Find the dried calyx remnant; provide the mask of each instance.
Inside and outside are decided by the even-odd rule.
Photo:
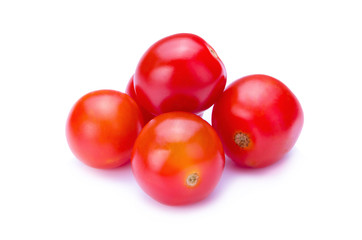
[[[218,56],[215,51],[212,47],[208,46],[208,48],[212,55],[216,58],[218,58]]]
[[[239,147],[243,148],[247,148],[250,144],[250,140],[249,136],[245,133],[241,132],[237,132],[234,136],[234,141]]]
[[[196,173],[193,173],[189,175],[188,176],[186,180],[186,185],[190,187],[192,187],[196,185],[198,183],[199,179],[199,174],[195,172]]]

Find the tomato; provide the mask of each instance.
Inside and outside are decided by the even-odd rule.
[[[133,98],[139,107],[142,113],[143,118],[144,122],[145,123],[149,122],[155,116],[150,113],[140,105],[134,90],[134,76],[133,74],[127,85],[126,89],[126,93]]]
[[[134,175],[141,188],[151,197],[164,204],[173,205],[189,204],[205,198],[211,193],[217,184],[222,174],[225,162],[225,158],[221,142],[215,130],[205,121],[201,118],[193,114],[185,112],[172,112],[158,115],[148,123],[141,132],[135,143],[132,155],[131,164]]]
[[[127,85],[126,89],[126,93],[134,99],[138,105],[141,111],[143,116],[144,122],[145,123],[149,122],[151,119],[155,117],[156,116],[150,113],[145,109],[142,106],[137,99],[137,97],[134,90],[134,76],[133,74]],[[203,112],[199,112],[195,114],[201,117],[203,116]]]
[[[212,114],[212,124],[218,133],[222,141],[226,155],[240,166],[256,168],[263,167],[273,164],[277,161],[294,146],[300,134],[303,124],[303,112],[300,103],[292,92],[280,81],[272,77],[265,75],[251,75],[242,78],[232,83],[225,91],[219,100],[215,103]]]
[[[131,97],[123,93],[111,90],[99,90],[87,94],[78,100],[73,107],[67,120],[66,127],[66,135],[70,149],[79,160],[92,167],[105,169],[117,167],[129,161],[134,143],[143,125],[142,115],[137,105]]]
[[[154,115],[158,115],[162,113],[174,111],[185,111],[195,113],[203,111],[210,107],[223,92],[226,82],[226,72],[225,67],[213,48],[201,38],[192,34],[183,33],[169,36],[158,41],[149,48],[142,57],[137,66],[135,74],[134,85],[138,101],[146,110]]]

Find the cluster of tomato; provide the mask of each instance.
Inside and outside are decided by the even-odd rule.
[[[226,72],[225,67],[213,48],[201,38],[192,34],[176,34],[160,40],[150,47],[141,58],[134,74],[127,85],[126,94],[113,90],[100,90],[89,93],[78,100],[70,112],[66,126],[66,132],[68,143],[75,156],[89,166],[105,169],[121,166],[130,160],[135,178],[143,190],[150,196],[160,202],[171,205],[188,204],[205,198],[212,192],[220,179],[225,165],[225,155],[242,167],[260,168],[270,165],[282,158],[295,144],[303,126],[303,113],[300,104],[295,96],[283,83],[272,77],[265,75],[251,75],[236,80],[224,91],[226,83]],[[203,111],[214,105],[212,115],[212,126],[201,118]]]

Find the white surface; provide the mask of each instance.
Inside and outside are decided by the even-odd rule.
[[[357,1],[222,1],[31,1],[0,1],[0,114],[0,239],[165,239],[294,239],[362,239],[361,225],[362,221],[361,193],[362,173],[361,139],[362,63],[361,8]],[[221,181],[211,196],[198,204],[182,207],[168,207],[155,202],[143,193],[134,180],[129,164],[119,169],[108,171],[89,168],[74,158],[67,145],[64,131],[67,114],[75,101],[89,91],[106,88],[123,90],[139,59],[149,45],[161,38],[179,32],[190,32],[199,35],[212,45],[225,64],[228,74],[228,83],[247,74],[261,73],[273,76],[284,82],[299,98],[305,112],[305,125],[299,140],[294,148],[282,161],[271,167],[259,170],[242,170],[228,161]],[[204,116],[210,120],[210,109]]]

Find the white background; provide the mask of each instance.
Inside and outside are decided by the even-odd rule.
[[[49,1],[31,1],[1,0],[0,8],[0,239],[211,239],[337,239],[362,239],[362,145],[361,109],[362,97],[362,9],[358,1],[195,1],[81,1],[77,0]],[[123,91],[143,52],[153,43],[161,38],[178,32],[190,32],[200,36],[213,46],[225,65],[228,73],[228,84],[245,75],[257,73],[267,74],[282,80],[299,98],[305,113],[305,123],[301,136],[292,151],[277,164],[261,170],[244,170],[228,161],[221,181],[211,196],[204,201],[190,206],[172,207],[162,205],[148,197],[137,185],[131,173],[130,164],[115,170],[96,170],[82,164],[70,152],[65,139],[65,122],[70,109],[74,102],[89,91],[108,88]],[[210,120],[210,109],[203,118]]]

